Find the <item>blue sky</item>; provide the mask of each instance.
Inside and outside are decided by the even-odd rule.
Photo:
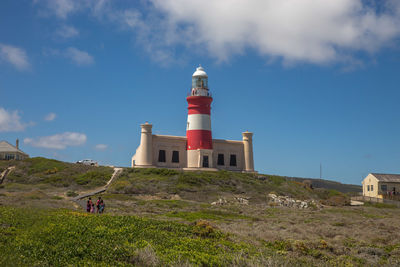
[[[0,138],[14,143],[16,138],[21,139],[21,148],[32,156],[43,156],[71,162],[85,158],[92,158],[102,163],[127,166],[140,141],[140,123],[147,121],[153,123],[153,133],[185,136],[187,105],[185,98],[191,84],[191,75],[200,63],[209,74],[209,85],[214,97],[212,112],[213,138],[241,140],[241,132],[248,130],[254,132],[254,146],[255,168],[262,173],[304,177],[319,177],[320,162],[323,169],[323,178],[358,184],[370,172],[400,173],[399,114],[400,54],[399,47],[400,25],[400,5],[397,1],[321,0],[248,1],[234,0],[207,1],[177,0],[127,1],[57,0],[5,0],[0,2]]]

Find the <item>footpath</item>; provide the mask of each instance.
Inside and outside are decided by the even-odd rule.
[[[2,184],[4,180],[5,180],[7,176],[11,171],[15,169],[15,166],[10,166],[12,167],[9,167],[0,174],[0,184]]]
[[[89,197],[106,191],[109,186],[118,175],[122,172],[122,168],[114,168],[114,172],[111,177],[110,179],[105,186],[100,187],[87,192],[84,192],[75,197],[71,198],[72,201],[76,202],[81,206],[85,208],[86,206],[86,202],[84,199]]]

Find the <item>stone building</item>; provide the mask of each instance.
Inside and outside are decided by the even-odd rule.
[[[204,70],[200,65],[193,74],[192,79],[192,86],[187,100],[188,104],[188,116],[186,132],[186,137],[179,136],[157,135],[152,134],[152,124],[146,123],[141,125],[141,141],[131,162],[132,167],[154,167],[177,168],[187,170],[194,170],[198,169],[209,170],[226,169],[224,170],[254,172],[253,149],[252,139],[253,133],[247,131],[242,133],[242,140],[238,141],[232,140],[212,139],[211,122],[211,104],[213,99],[209,90],[208,83],[208,76]]]
[[[0,160],[21,160],[29,157],[29,155],[25,153],[21,150],[19,148],[19,141],[17,138],[16,142],[16,146],[14,146],[9,143],[5,141],[0,141]]]

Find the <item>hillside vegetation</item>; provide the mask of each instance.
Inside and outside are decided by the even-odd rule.
[[[348,206],[349,196],[336,190],[310,187],[310,182],[271,175],[258,175],[224,171],[212,172],[187,172],[164,169],[124,169],[105,192],[92,198],[102,197],[106,204],[105,215],[84,213],[86,198],[80,202],[70,201],[69,195],[85,192],[106,182],[112,172],[111,168],[101,167],[97,168],[39,158],[18,162],[0,162],[0,169],[10,165],[18,165],[15,171],[0,187],[0,266],[170,266],[396,266],[400,265],[400,210],[393,205],[368,203],[360,207]],[[305,209],[276,206],[267,197],[269,193],[305,200],[313,199],[319,205],[310,205]]]
[[[83,213],[59,210],[55,211],[21,209],[0,207],[0,252],[1,250],[0,265],[29,266],[64,266],[72,264],[77,266],[88,265],[97,266],[103,264],[115,266],[122,266],[131,264],[144,265],[156,264],[162,266],[166,264],[191,263],[210,266],[232,263],[237,253],[246,253],[249,258],[257,252],[247,244],[233,242],[227,235],[215,230],[209,226],[200,224],[191,226],[172,222],[166,222],[132,216],[89,216]]]
[[[34,158],[30,158],[20,161],[0,161],[0,171],[10,166],[16,166],[15,170],[8,175],[7,178],[6,186],[11,184],[32,185],[48,185],[50,186],[74,189],[85,188],[87,189],[103,185],[109,180],[113,172],[113,169],[108,167],[97,167],[63,162],[51,159],[38,157]]]
[[[300,200],[311,199],[318,199],[335,204],[342,205],[348,203],[348,197],[338,191],[326,189],[311,189],[307,184],[295,181],[288,181],[285,177],[268,175],[257,175],[253,174],[223,171],[211,172],[198,171],[194,172],[187,172],[164,169],[138,169],[126,168],[115,183],[111,187],[108,192],[116,194],[123,194],[134,195],[143,194],[150,195],[161,194],[178,195],[183,199],[202,202],[211,202],[216,200],[221,197],[229,198],[242,197],[249,199],[251,203],[266,203],[268,193],[274,193],[280,195],[286,195]]]

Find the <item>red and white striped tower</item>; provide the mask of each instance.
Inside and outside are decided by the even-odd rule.
[[[187,98],[188,106],[187,137],[187,162],[189,168],[197,168],[202,167],[206,168],[211,167],[213,162],[212,155],[212,144],[211,121],[210,113],[212,98],[208,88],[208,77],[203,68],[200,65],[193,74],[192,79],[192,86],[190,94]]]

